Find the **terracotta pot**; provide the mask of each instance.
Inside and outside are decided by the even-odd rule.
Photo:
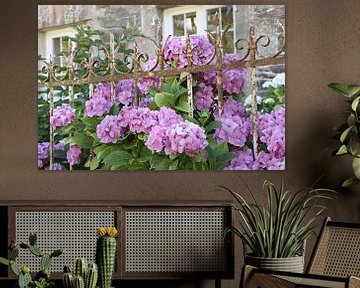
[[[302,273],[304,272],[304,256],[298,256],[286,258],[269,258],[257,257],[249,255],[246,255],[245,259],[245,263],[252,266],[260,268],[273,270],[278,271],[282,271]]]

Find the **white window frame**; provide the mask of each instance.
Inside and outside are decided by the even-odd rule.
[[[53,39],[67,36],[70,37],[74,37],[76,33],[76,31],[74,28],[70,27],[65,27],[67,28],[63,28],[52,30],[46,31],[45,34],[46,47],[45,52],[46,50],[46,58],[49,59],[51,55],[52,57],[54,56],[53,49],[54,49],[53,44]]]
[[[207,35],[205,31],[207,28],[207,10],[217,8],[228,6],[229,5],[182,5],[178,6],[172,8],[164,9],[163,16],[163,23],[164,21],[163,30],[163,35],[166,37],[173,34],[174,29],[173,16],[194,12],[196,12],[196,19],[197,35]],[[233,4],[233,20],[234,26],[233,30],[234,32],[234,36],[236,35],[235,26],[236,28],[235,16],[236,8]]]

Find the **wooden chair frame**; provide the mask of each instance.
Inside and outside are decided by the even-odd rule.
[[[270,270],[256,268],[246,264],[243,268],[240,283],[240,288],[265,288],[282,287],[286,288],[299,287],[328,287],[335,288],[339,287],[348,288],[353,288],[360,287],[360,268],[357,275],[339,275],[336,273],[330,275],[329,271],[323,276],[320,271],[324,268],[321,263],[325,261],[322,253],[326,252],[327,247],[324,247],[324,241],[326,244],[326,237],[327,230],[333,227],[348,229],[356,231],[360,231],[360,223],[355,223],[333,222],[328,216],[325,220],[322,226],[320,234],[318,238],[305,273],[304,274],[298,273],[274,271]],[[357,253],[357,264],[360,263],[360,241],[358,246],[354,245],[354,253]]]

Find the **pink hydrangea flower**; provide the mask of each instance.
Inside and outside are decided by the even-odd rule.
[[[195,104],[196,109],[201,110],[208,110],[210,109],[213,102],[215,96],[214,93],[213,88],[211,85],[207,85],[204,83],[200,83],[199,85],[201,90],[197,92],[194,94]]]
[[[122,135],[124,130],[120,125],[119,121],[118,116],[111,115],[107,115],[97,126],[96,130],[98,139],[99,138],[100,143],[116,143],[121,135]]]
[[[54,128],[66,126],[73,122],[75,118],[75,109],[71,107],[71,106],[67,104],[63,104],[62,106],[58,107],[55,108],[51,117],[50,118],[50,123]]]
[[[75,165],[80,163],[81,161],[82,152],[80,147],[74,145],[70,147],[70,148],[67,152],[66,158],[70,165]]]
[[[150,87],[160,88],[160,79],[157,77],[149,77],[145,78],[141,78],[138,83],[138,87],[140,92],[144,95],[146,95],[148,92]],[[144,71],[148,71],[154,67],[156,63],[156,58],[153,58],[146,62],[146,63],[144,66]],[[157,65],[153,71],[159,71],[160,67]]]
[[[134,87],[135,83],[134,80],[130,79],[125,79],[127,80],[120,80],[117,84],[115,90],[115,103],[118,104],[122,104],[126,106],[127,106],[133,103],[135,94]]]
[[[164,50],[164,57],[165,61],[172,62],[177,61],[177,67],[182,68],[187,67],[188,63],[186,56],[186,41],[183,37],[173,36],[165,43]],[[190,37],[191,49],[193,49],[193,61],[195,65],[202,65],[206,63],[210,59],[214,52],[214,48],[205,36],[201,35],[191,35]]]
[[[215,119],[221,123],[221,125],[215,129],[215,138],[218,143],[227,142],[233,145],[241,147],[246,143],[247,138],[251,132],[251,119],[245,116],[244,112],[244,108],[242,104],[232,98],[228,98],[224,104],[224,109],[223,114],[219,115],[218,113],[215,113]]]

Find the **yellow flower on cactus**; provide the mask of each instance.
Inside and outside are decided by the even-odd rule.
[[[117,229],[114,227],[99,227],[97,230],[97,236],[100,237],[108,236],[112,237],[116,237],[118,233]]]

